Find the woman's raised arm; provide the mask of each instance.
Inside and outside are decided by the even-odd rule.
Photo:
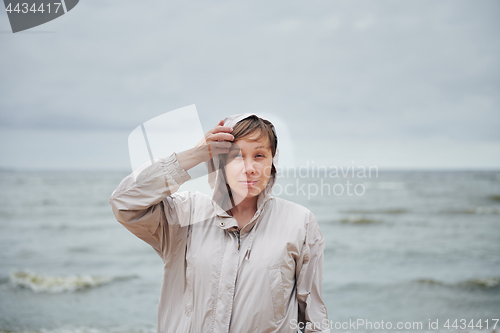
[[[116,219],[130,231],[138,237],[151,245],[164,261],[172,253],[177,249],[182,236],[184,221],[189,214],[193,199],[193,194],[189,192],[184,192],[174,195],[182,184],[191,178],[187,172],[190,168],[219,154],[228,152],[234,136],[226,132],[231,132],[232,128],[223,125],[225,121],[221,120],[218,125],[206,133],[204,138],[193,148],[178,154],[174,153],[166,158],[158,158],[136,176],[132,173],[123,180],[112,194],[109,201]]]
[[[164,261],[174,244],[169,239],[173,240],[174,235],[172,234],[173,226],[180,225],[176,211],[176,206],[182,205],[189,206],[190,202],[189,197],[181,197],[177,199],[163,200],[176,192],[183,183],[191,178],[187,172],[179,165],[176,154],[175,153],[164,159],[156,159],[153,164],[146,168],[135,178],[133,172],[126,177],[112,194],[109,201],[117,221],[138,237],[151,245]],[[179,201],[176,205],[175,201]]]
[[[224,125],[224,120],[221,120],[214,128],[207,132],[202,140],[193,148],[177,154],[177,156],[179,163],[184,170],[188,170],[202,162],[206,161],[220,154],[228,153],[231,146],[230,142],[234,139],[233,135],[228,132],[232,132],[232,128]]]

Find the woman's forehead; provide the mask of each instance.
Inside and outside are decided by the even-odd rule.
[[[258,140],[257,140],[250,138],[244,138],[237,140],[232,144],[231,149],[232,150],[237,150],[241,148],[246,149],[266,149],[270,150],[271,149],[269,140],[267,138],[263,137]]]

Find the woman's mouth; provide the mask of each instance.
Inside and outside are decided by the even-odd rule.
[[[252,186],[256,184],[258,182],[256,181],[242,181],[239,183],[241,183],[246,186]]]

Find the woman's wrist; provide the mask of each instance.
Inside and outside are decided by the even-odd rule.
[[[176,153],[179,164],[182,168],[186,171],[205,161],[210,159],[210,155],[207,146],[203,147],[204,146],[200,146],[178,153]]]

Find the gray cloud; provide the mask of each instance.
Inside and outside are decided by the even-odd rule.
[[[196,103],[204,128],[212,127],[225,115],[251,111],[276,113],[287,121],[294,139],[302,141],[313,139],[327,142],[344,140],[373,141],[429,140],[435,137],[443,137],[456,142],[499,142],[500,41],[498,37],[500,5],[497,1],[320,1],[312,3],[294,1],[234,3],[230,2],[148,3],[127,0],[119,1],[82,2],[68,14],[36,29],[57,32],[50,34],[1,34],[0,73],[0,129],[89,130],[130,131],[139,124],[164,112]],[[9,28],[3,11],[1,31]]]

